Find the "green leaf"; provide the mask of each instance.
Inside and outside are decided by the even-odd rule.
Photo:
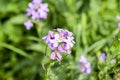
[[[32,56],[29,55],[25,52],[20,49],[17,48],[11,45],[4,43],[0,43],[0,46],[11,50],[14,52],[18,53],[18,54],[30,59],[32,59]]]

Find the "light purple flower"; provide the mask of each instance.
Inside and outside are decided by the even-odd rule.
[[[104,53],[102,53],[99,58],[101,61],[105,61],[106,59],[106,54]]]
[[[120,27],[120,23],[119,21],[117,26],[118,26],[119,29]],[[120,16],[116,16],[117,19],[120,20]]]
[[[118,26],[120,29],[120,23],[119,21]]]
[[[64,52],[70,54],[71,53],[71,49],[73,46],[75,42],[74,41],[73,35],[72,32],[70,32],[67,30],[62,29],[58,28],[56,29],[52,30],[54,31],[49,31],[47,36],[46,36],[41,39],[45,40],[48,45],[53,51],[54,52],[59,52],[57,53],[61,52]],[[54,57],[53,57],[50,58],[54,60]],[[54,56],[55,53],[52,53],[53,56]],[[57,60],[60,60],[62,59],[59,59],[59,56]]]
[[[28,6],[30,7],[27,9],[26,17],[27,16],[31,16],[32,18],[32,19],[36,20],[40,20],[42,18],[46,19],[47,17],[47,12],[49,11],[48,6],[48,4],[46,3],[42,3],[42,0],[32,0],[34,1],[30,2]]]
[[[33,20],[35,20],[39,21],[41,19],[46,19],[47,17],[47,13],[49,12],[48,5],[47,3],[42,3],[42,0],[32,0],[28,5],[28,7],[26,11],[26,15],[28,18],[28,20],[30,16]],[[28,30],[31,28],[30,23],[31,23],[33,23],[29,21],[29,25],[25,22],[24,24]],[[33,24],[31,24],[31,25],[32,25]]]
[[[29,20],[25,22],[24,21],[24,25],[28,31],[29,29],[30,31],[31,27],[33,27],[33,23]]]
[[[79,64],[78,68],[80,71],[88,74],[91,73],[91,65],[90,64],[84,56],[81,56],[80,61],[79,59],[80,65]]]

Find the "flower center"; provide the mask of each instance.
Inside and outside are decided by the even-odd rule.
[[[35,7],[35,10],[37,10],[39,9],[39,5],[35,5],[34,9]]]
[[[62,35],[61,37],[60,35],[59,40],[64,40],[65,39]]]

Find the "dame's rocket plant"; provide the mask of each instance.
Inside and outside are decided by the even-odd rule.
[[[75,42],[74,41],[73,33],[67,30],[62,29],[58,28],[56,29],[52,30],[54,31],[49,31],[47,36],[46,36],[41,39],[45,40],[48,45],[52,50],[53,52],[51,54],[51,59],[53,60],[57,59],[59,62],[62,58],[62,54],[61,56],[60,52],[64,52],[70,54],[71,53],[71,49],[73,46]]]

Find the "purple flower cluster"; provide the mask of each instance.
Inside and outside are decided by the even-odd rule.
[[[51,55],[51,59],[55,60],[56,58],[59,62],[62,58],[62,57],[60,53],[58,52],[64,52],[70,54],[71,53],[71,49],[73,46],[75,42],[74,43],[73,33],[68,31],[69,30],[65,30],[58,28],[56,29],[53,30],[55,31],[49,31],[48,35],[42,38],[44,40],[45,40],[48,45],[53,51]]]
[[[81,56],[80,61],[79,59],[80,65],[79,64],[78,68],[80,71],[88,74],[91,73],[91,65],[90,64],[84,56]]]
[[[41,18],[46,19],[47,18],[47,13],[50,10],[48,9],[48,4],[47,3],[42,3],[42,0],[32,0],[33,1],[28,4],[29,8],[27,9],[27,13],[26,14],[27,17],[29,17],[30,15],[33,20],[37,20],[38,22]],[[30,20],[27,21],[24,24],[28,30],[33,26],[32,22],[30,23]],[[27,22],[29,22],[28,24]],[[32,24],[32,25],[31,25]]]
[[[120,20],[120,16],[116,16],[117,19]],[[120,23],[119,21],[118,26],[120,29]]]

